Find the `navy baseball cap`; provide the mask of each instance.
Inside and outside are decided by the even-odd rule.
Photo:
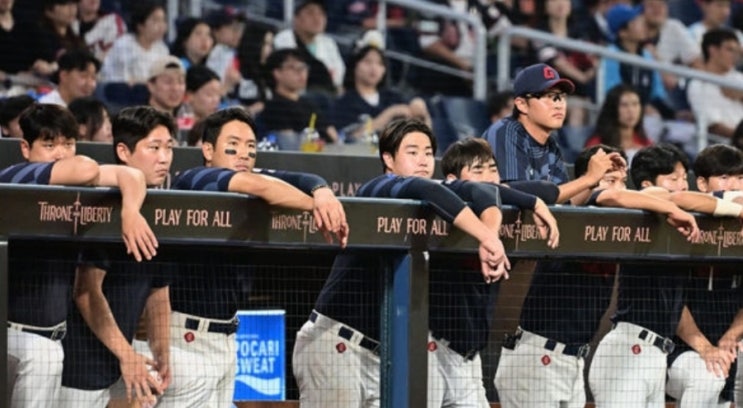
[[[573,82],[568,79],[561,78],[558,72],[552,67],[546,64],[541,63],[532,65],[519,72],[514,81],[513,86],[514,96],[521,96],[540,93],[553,88],[557,88],[569,94],[574,92],[575,86]]]
[[[633,7],[626,4],[617,4],[609,9],[606,15],[606,20],[611,31],[614,35],[618,34],[619,30],[627,26],[627,24],[642,14],[644,10],[643,5],[640,5]]]

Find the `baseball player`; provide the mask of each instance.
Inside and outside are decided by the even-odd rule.
[[[743,275],[737,268],[722,266],[707,266],[694,269],[686,288],[686,311],[681,318],[692,319],[695,324],[691,326],[692,330],[681,332],[673,339],[677,346],[668,358],[668,377],[665,392],[677,400],[679,407],[728,407],[733,400],[733,385],[736,367],[737,344],[743,334],[743,292],[742,283]],[[719,193],[740,189],[743,172],[743,153],[730,145],[711,145],[701,151],[694,162],[694,169],[698,190],[707,193]]]
[[[97,246],[82,250],[78,263],[73,294],[76,307],[68,316],[68,336],[62,341],[66,356],[62,378],[62,388],[58,407],[104,407],[109,400],[124,399],[152,403],[155,394],[161,394],[170,383],[169,321],[169,300],[167,283],[172,276],[172,262],[128,262],[123,252],[114,248]],[[112,124],[115,157],[128,168],[138,169],[149,188],[162,185],[169,172],[175,128],[171,117],[150,107],[136,107],[122,110],[115,118]],[[149,359],[133,350],[132,343],[137,324],[146,306],[149,324],[148,332],[149,344],[155,359]],[[160,378],[150,375],[150,369],[156,370]],[[160,259],[168,259],[169,255],[161,253]]]
[[[495,300],[500,282],[487,285],[473,266],[460,259],[449,256],[442,259],[431,253],[431,264],[437,266],[430,274],[429,307],[429,326],[431,333],[428,345],[429,354],[428,379],[428,406],[432,408],[439,407],[489,407],[483,384],[480,352],[487,344]],[[471,138],[453,143],[442,156],[441,165],[448,182],[457,179],[498,184],[500,180],[490,146],[482,139]],[[559,231],[555,220],[543,200],[536,196],[524,193],[501,185],[499,191],[502,203],[534,211],[536,223],[551,249],[559,244]],[[537,181],[523,183],[530,184],[532,190],[538,190],[553,203],[559,193],[557,187],[551,183]]]
[[[187,170],[177,177],[171,188],[185,190],[238,192],[262,198],[270,204],[290,208],[312,211],[317,227],[329,237],[334,233],[343,247],[347,243],[348,230],[343,207],[322,178],[309,174],[254,169],[257,143],[254,120],[243,109],[233,108],[214,113],[205,120],[202,148],[206,166]],[[233,398],[236,367],[236,349],[235,334],[237,327],[236,313],[240,303],[240,296],[248,293],[250,270],[241,259],[227,262],[226,255],[209,250],[196,254],[204,260],[199,267],[181,265],[178,280],[171,286],[171,343],[173,347],[199,354],[198,367],[204,367],[210,398],[205,407],[229,407]],[[198,297],[193,291],[198,287]],[[208,272],[202,266],[208,264]]]
[[[373,252],[344,251],[336,257],[330,274],[307,321],[297,334],[293,356],[293,369],[300,391],[300,406],[305,407],[361,407],[378,406],[380,395],[380,366],[379,351],[380,303],[385,272],[393,268],[394,258],[385,257]],[[480,241],[481,278],[493,283],[505,275],[509,265],[497,233],[501,217],[496,186],[458,181],[443,185],[429,179],[433,176],[436,142],[429,127],[413,118],[391,122],[382,132],[379,139],[379,152],[385,174],[369,181],[358,189],[357,196],[366,197],[419,199],[430,203],[437,214]],[[478,389],[469,398],[474,402],[483,402]],[[473,210],[469,209],[459,195],[472,202]]]
[[[617,310],[612,319],[614,327],[601,341],[594,356],[589,375],[589,381],[597,406],[608,407],[643,406],[662,406],[665,402],[666,358],[675,348],[672,336],[678,331],[684,330],[679,325],[684,307],[684,286],[689,273],[683,269],[678,270],[655,264],[627,264],[620,266]],[[634,156],[630,170],[635,185],[652,195],[652,189],[663,190],[671,195],[688,190],[687,173],[688,163],[684,154],[674,147],[657,145],[642,149]]]
[[[20,260],[14,254],[10,261],[8,285],[8,366],[9,394],[7,398],[9,407],[45,407],[59,400],[64,352],[60,342],[66,333],[67,306],[73,281],[74,259],[69,259],[69,251],[39,253],[37,246],[31,253],[23,245]],[[0,171],[0,182],[6,183],[119,187],[122,194],[122,230],[127,248],[138,260],[154,257],[157,241],[139,212],[145,189],[141,172],[119,166],[100,166],[89,158],[75,155],[77,125],[73,116],[64,108],[54,105],[32,105],[19,117],[19,124],[24,136],[20,143],[23,156],[27,161]]]
[[[585,403],[585,390],[583,377],[584,359],[588,355],[590,342],[610,301],[616,264],[566,262],[556,265],[539,266],[534,273],[530,287],[522,307],[519,331],[504,344],[495,380],[500,399],[504,405],[522,407],[557,405],[568,407],[583,407]],[[625,189],[626,168],[609,170],[584,202],[575,204],[585,205],[642,209],[666,214],[672,224],[688,228],[688,234],[698,231],[693,217],[669,201]],[[575,161],[576,178],[582,176],[587,170],[590,158],[597,153],[619,153],[618,149],[600,145],[584,150]]]

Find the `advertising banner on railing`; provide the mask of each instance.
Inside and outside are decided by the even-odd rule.
[[[285,400],[286,392],[286,379],[285,310],[280,310],[238,311],[239,325],[236,335],[237,349],[237,365],[234,401],[262,401]]]

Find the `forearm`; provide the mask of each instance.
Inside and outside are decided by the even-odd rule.
[[[147,319],[147,335],[150,348],[155,356],[161,356],[169,353],[170,325],[170,318],[171,310],[169,298],[169,287],[166,287],[154,289],[149,296],[145,307]]]
[[[700,354],[706,349],[713,346],[706,337],[699,329],[694,319],[687,306],[684,306],[679,324],[678,325],[676,333],[685,343]]]
[[[559,185],[559,194],[556,202],[559,204],[566,202],[575,196],[585,191],[590,189],[597,184],[599,180],[590,178],[586,174],[572,181]]]
[[[119,328],[112,313],[108,303],[104,295],[100,289],[89,288],[76,293],[75,302],[83,318],[91,330],[102,343],[120,360],[128,353],[134,350]]]
[[[728,338],[736,342],[740,341],[743,337],[743,309],[740,309],[730,326],[723,336],[724,338]]]
[[[118,187],[122,197],[122,213],[129,212],[139,212],[146,196],[146,192],[147,188],[145,178],[142,172],[136,168],[120,165],[102,165],[100,168],[100,177],[99,182],[101,186]]]
[[[597,198],[597,202],[602,206],[622,208],[646,210],[656,212],[662,214],[669,214],[676,208],[675,204],[669,201],[658,198],[651,195],[640,192],[628,190],[604,190]]]
[[[466,207],[454,218],[453,225],[462,230],[480,242],[482,242],[494,236],[497,238],[497,232],[492,230],[476,216],[472,210]],[[489,222],[500,225],[500,219],[496,218],[489,218]],[[485,215],[485,212],[482,213],[486,217],[501,217],[499,209],[498,212],[498,216],[491,214]]]
[[[502,213],[499,208],[495,207],[491,207],[483,211],[480,215],[480,221],[489,229],[497,234],[499,233],[502,222]]]
[[[229,191],[245,193],[261,198],[271,205],[302,210],[312,211],[314,202],[312,198],[298,189],[283,181],[272,177],[257,174],[245,173],[239,173],[230,180],[229,187]]]

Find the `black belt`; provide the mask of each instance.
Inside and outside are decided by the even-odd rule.
[[[207,321],[207,327],[206,331],[212,333],[219,333],[228,335],[232,334],[236,332],[239,324],[239,319],[236,318],[231,321],[225,323],[219,322]],[[191,330],[198,330],[201,319],[193,318],[188,317],[185,321],[185,328]]]
[[[366,336],[362,336],[360,341],[356,344],[370,351],[375,355],[379,355],[380,343]],[[352,329],[345,326],[341,326],[338,331],[337,335],[342,338],[351,342],[355,342],[352,340],[354,333],[358,333]],[[309,320],[314,323],[315,323],[319,316],[317,312],[313,311],[309,316]]]
[[[62,340],[65,336],[66,332],[66,324],[53,329],[34,329],[26,327],[21,324],[15,324],[16,328],[20,328],[20,331],[37,335],[47,338],[54,341],[58,340]],[[10,322],[7,325],[9,329],[13,326]]]
[[[561,352],[560,353],[562,354],[585,359],[589,354],[591,350],[590,344],[565,344]],[[521,337],[523,333],[520,329],[513,335],[507,335],[504,346],[512,351],[515,347],[516,343]],[[547,339],[543,347],[550,351],[554,351],[561,342],[551,339]]]
[[[660,336],[656,336],[652,343],[652,345],[658,348],[665,353],[669,354],[673,352],[675,348],[674,342],[669,338],[662,337]],[[643,340],[647,339],[650,333],[648,330],[643,330],[639,333],[638,337]]]

